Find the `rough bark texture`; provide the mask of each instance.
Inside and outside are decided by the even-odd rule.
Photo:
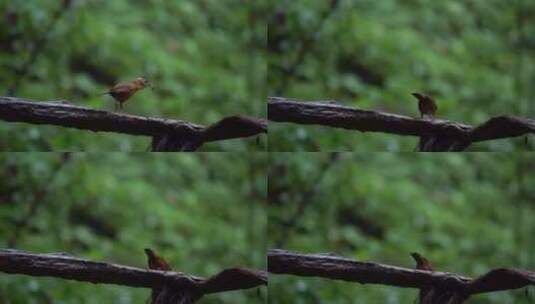
[[[157,296],[152,302],[160,304],[167,303],[193,303],[206,294],[253,288],[262,285],[267,285],[267,272],[243,268],[229,268],[207,279],[178,272],[149,270],[102,262],[97,262],[74,257],[63,253],[37,254],[10,249],[0,249],[0,272],[12,274],[23,274],[33,276],[41,276],[54,277],[98,284],[114,284],[127,286],[160,289]]]
[[[197,294],[192,290],[187,288],[175,288],[171,286],[164,286],[163,288],[153,289],[151,299],[151,304],[191,304],[195,303],[199,300],[201,296]]]
[[[462,303],[472,295],[487,292],[515,289],[535,284],[535,273],[526,271],[504,268],[493,270],[478,278],[474,279],[451,273],[419,270],[387,265],[371,262],[360,262],[330,254],[304,254],[274,249],[268,251],[268,271],[272,273],[317,277],[355,282],[363,284],[379,284],[399,287],[423,289],[428,291],[420,302],[424,304],[432,303],[437,304],[447,304]]]
[[[231,116],[223,119],[218,122],[199,131],[189,134],[167,134],[153,137],[153,151],[195,151],[206,142],[253,136],[263,133],[267,133],[267,121],[259,119],[255,119],[239,116]]]
[[[153,137],[153,151],[194,151],[207,142],[254,136],[263,133],[267,133],[267,120],[250,118],[238,116],[230,116],[212,125],[207,127],[179,120],[145,117],[122,113],[97,110],[70,104],[66,102],[39,102],[10,97],[0,97],[0,119],[11,122],[22,122],[36,124],[45,124],[101,132],[112,132]]]
[[[314,124],[360,131],[365,132],[379,132],[407,136],[417,136],[421,138],[418,147],[419,151],[463,151],[474,142],[521,136],[522,135],[531,133],[535,134],[535,120],[509,116],[501,116],[490,119],[486,122],[476,127],[456,122],[440,120],[421,119],[377,111],[359,109],[338,104],[332,101],[297,101],[279,97],[270,97],[268,101],[268,119],[277,122],[285,122],[301,124]]]

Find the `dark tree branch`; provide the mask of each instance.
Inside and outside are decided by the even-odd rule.
[[[37,102],[11,97],[0,97],[0,119],[12,122],[23,122],[35,124],[45,124],[101,132],[112,132],[153,137],[153,151],[194,151],[207,142],[237,138],[249,137],[263,133],[267,133],[267,122],[262,119],[249,118],[238,116],[230,116],[212,125],[207,127],[183,121],[167,119],[146,117],[114,112],[92,109],[61,102]]]
[[[419,270],[387,265],[371,262],[360,262],[330,254],[303,254],[281,250],[273,249],[268,251],[268,271],[272,273],[316,277],[356,282],[363,284],[380,284],[406,288],[429,289],[440,292],[428,296],[435,300],[434,304],[449,303],[461,303],[473,294],[514,289],[535,285],[535,272],[503,268],[492,270],[486,274],[474,279],[451,273]]]
[[[87,260],[60,253],[42,254],[36,254],[10,249],[0,249],[0,271],[11,274],[23,274],[33,276],[39,276],[54,277],[98,284],[114,284],[133,287],[154,288],[164,288],[167,299],[171,298],[178,299],[180,294],[187,293],[191,301],[185,301],[182,303],[192,303],[205,294],[252,288],[267,284],[267,272],[243,268],[229,268],[207,279],[178,272],[149,270],[114,264]],[[155,303],[173,303],[167,301],[157,302]],[[174,295],[170,298],[169,293]]]
[[[317,277],[361,283],[362,284],[379,284],[409,288],[417,288],[431,284],[442,283],[446,277],[458,282],[466,282],[471,279],[452,274],[436,272],[431,272],[386,265],[370,262],[360,262],[338,256],[327,254],[301,254],[277,249],[268,251],[268,271],[273,273]]]
[[[287,122],[301,124],[314,124],[360,131],[365,132],[379,132],[407,136],[416,136],[420,137],[419,151],[463,151],[474,142],[521,136],[525,134],[535,133],[535,121],[531,119],[520,118],[511,116],[501,116],[490,119],[486,122],[476,127],[451,121],[421,119],[377,111],[360,109],[329,102],[306,102],[277,97],[270,97],[268,101],[268,119],[277,122]]]

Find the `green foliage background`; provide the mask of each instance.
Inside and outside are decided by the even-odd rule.
[[[535,222],[535,197],[532,190],[535,186],[535,156],[527,153],[436,154],[432,155],[395,153],[350,153],[332,154],[303,153],[297,154],[273,153],[268,182],[268,220],[269,248],[281,248],[311,253],[332,252],[350,258],[413,268],[415,264],[409,254],[416,251],[427,257],[438,270],[457,273],[475,277],[495,268],[506,267],[535,269]],[[269,299],[274,303],[415,303],[418,291],[379,285],[365,285],[320,279],[286,276],[269,276]],[[527,297],[523,290],[491,293],[474,297],[466,303],[532,303],[533,293],[532,287]]]
[[[219,0],[186,0],[176,1],[154,0],[141,1],[125,0],[60,0],[21,1],[1,0],[0,5],[0,79],[0,91],[17,97],[38,100],[67,100],[79,105],[100,109],[114,110],[113,98],[98,94],[106,91],[117,81],[128,81],[145,74],[154,84],[156,89],[140,91],[125,104],[125,113],[179,119],[206,125],[230,115],[265,116],[265,84],[266,66],[263,53],[267,26],[262,14],[265,12],[263,1]],[[63,128],[9,123],[2,122],[0,126],[0,149],[12,151],[45,150],[118,151],[145,151],[150,144],[146,137],[134,137],[122,134],[100,134]],[[263,150],[267,142],[263,137],[259,143],[253,138],[206,145],[203,150]],[[17,73],[29,60],[37,44],[37,56],[27,73],[21,76]],[[63,1],[72,3],[67,9],[62,6]],[[44,37],[46,43],[37,43]]]
[[[426,92],[438,98],[439,118],[477,125],[491,117],[506,114],[535,118],[534,96],[535,66],[535,2],[524,0],[511,1],[497,0],[449,0],[445,1],[423,0],[340,0],[336,1],[314,0],[281,0],[272,2],[272,15],[269,22],[268,41],[269,57],[268,94],[306,100],[337,100],[343,104],[366,109],[374,109],[418,117],[417,102],[410,92]],[[411,151],[416,145],[416,138],[372,133],[366,134],[324,127],[271,124],[270,129],[270,151]],[[471,150],[498,151],[525,150],[522,139],[510,139],[479,144]],[[339,3],[335,9],[330,8],[333,2]],[[304,56],[299,60],[302,48]]]
[[[333,154],[239,153],[266,149],[267,141],[263,135],[258,142],[253,138],[207,144],[202,150],[238,152],[198,155],[59,153],[0,153],[0,246],[39,252],[63,251],[90,259],[146,267],[143,248],[152,247],[179,270],[207,277],[226,267],[239,265],[265,269],[266,246],[309,252],[332,251],[351,258],[411,267],[410,251],[422,252],[441,270],[476,276],[498,266],[534,269],[535,196],[528,190],[535,188],[535,157],[528,154]],[[334,99],[351,106],[417,116],[416,102],[409,93],[422,90],[438,98],[439,118],[477,124],[502,113],[534,118],[535,44],[535,2],[524,0],[454,0],[442,1],[420,0],[280,0],[276,1],[230,0],[112,0],[61,0],[20,1],[0,0],[0,92],[34,100],[66,100],[91,108],[113,110],[112,98],[98,95],[115,83],[146,75],[157,88],[140,92],[124,106],[127,113],[185,120],[208,125],[228,115],[266,116],[265,95],[311,100]],[[55,279],[0,275],[0,303],[94,303],[145,303],[149,291],[116,286],[98,286]],[[25,151],[35,150],[144,151],[149,145],[148,138],[1,122],[0,127],[0,150]],[[417,292],[384,286],[367,286],[316,279],[270,275],[270,298],[273,303],[413,303]],[[366,134],[323,127],[271,124],[269,150],[278,151],[350,150],[355,151],[411,151],[417,139],[381,134]],[[266,288],[207,296],[200,303],[265,303]],[[468,303],[530,303],[521,290],[476,296]],[[533,148],[522,139],[509,139],[473,145],[472,150],[515,151]],[[269,217],[264,213],[266,190],[270,198]],[[268,164],[270,187],[266,187]],[[28,71],[20,71],[30,61]]]
[[[265,210],[266,176],[266,156],[259,154],[255,156],[232,153],[180,155],[110,153],[106,154],[12,153],[0,155],[0,247],[18,249],[41,253],[61,251],[84,258],[146,268],[146,259],[143,249],[149,247],[165,257],[176,270],[207,277],[229,267],[238,266],[265,269],[266,236],[267,218]],[[96,285],[57,279],[1,274],[0,279],[0,303],[12,304],[27,303],[146,303],[150,290],[110,285]],[[266,287],[250,290],[230,292],[206,296],[199,303],[264,303],[266,298]]]

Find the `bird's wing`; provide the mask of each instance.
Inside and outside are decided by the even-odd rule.
[[[116,85],[111,89],[111,91],[119,93],[124,93],[132,91],[131,84],[125,83],[121,83]]]

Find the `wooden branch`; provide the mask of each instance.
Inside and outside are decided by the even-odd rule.
[[[105,284],[114,284],[133,287],[154,288],[164,287],[179,290],[187,290],[198,297],[207,294],[252,288],[267,284],[267,272],[243,268],[229,268],[207,279],[179,272],[149,270],[103,262],[97,262],[83,259],[60,253],[40,254],[31,253],[10,249],[0,249],[0,271],[11,274],[23,274],[33,276],[39,276],[54,277],[85,282]]]
[[[466,282],[471,279],[449,273],[431,272],[386,265],[370,262],[360,262],[345,258],[333,255],[321,254],[303,254],[274,249],[268,251],[268,271],[274,273],[318,277],[355,282],[363,284],[379,284],[410,288],[417,288],[430,284],[442,282],[446,278],[459,282]]]
[[[418,136],[421,140],[419,151],[463,151],[474,142],[521,136],[530,133],[535,134],[535,120],[508,116],[495,117],[476,127],[456,122],[441,120],[433,120],[414,118],[401,115],[369,110],[364,110],[346,106],[327,101],[310,102],[306,101],[297,101],[279,97],[269,97],[268,102],[268,119],[277,122],[287,122],[301,124],[314,124],[360,131],[365,132],[380,132],[405,136]]]
[[[493,270],[475,279],[451,273],[419,270],[387,265],[371,262],[360,262],[330,254],[304,254],[275,249],[268,250],[268,271],[272,273],[316,277],[356,282],[363,284],[380,284],[398,287],[424,289],[434,288],[447,291],[457,298],[463,300],[474,294],[521,288],[531,285],[535,285],[535,272],[502,268]]]
[[[207,127],[183,121],[139,116],[122,113],[104,111],[73,105],[66,102],[37,102],[11,97],[0,97],[0,119],[11,122],[22,122],[36,124],[45,124],[101,132],[112,132],[153,137],[153,151],[194,151],[207,142],[253,136],[263,133],[267,133],[267,121],[261,119],[249,118],[238,116],[230,116],[212,125]]]

